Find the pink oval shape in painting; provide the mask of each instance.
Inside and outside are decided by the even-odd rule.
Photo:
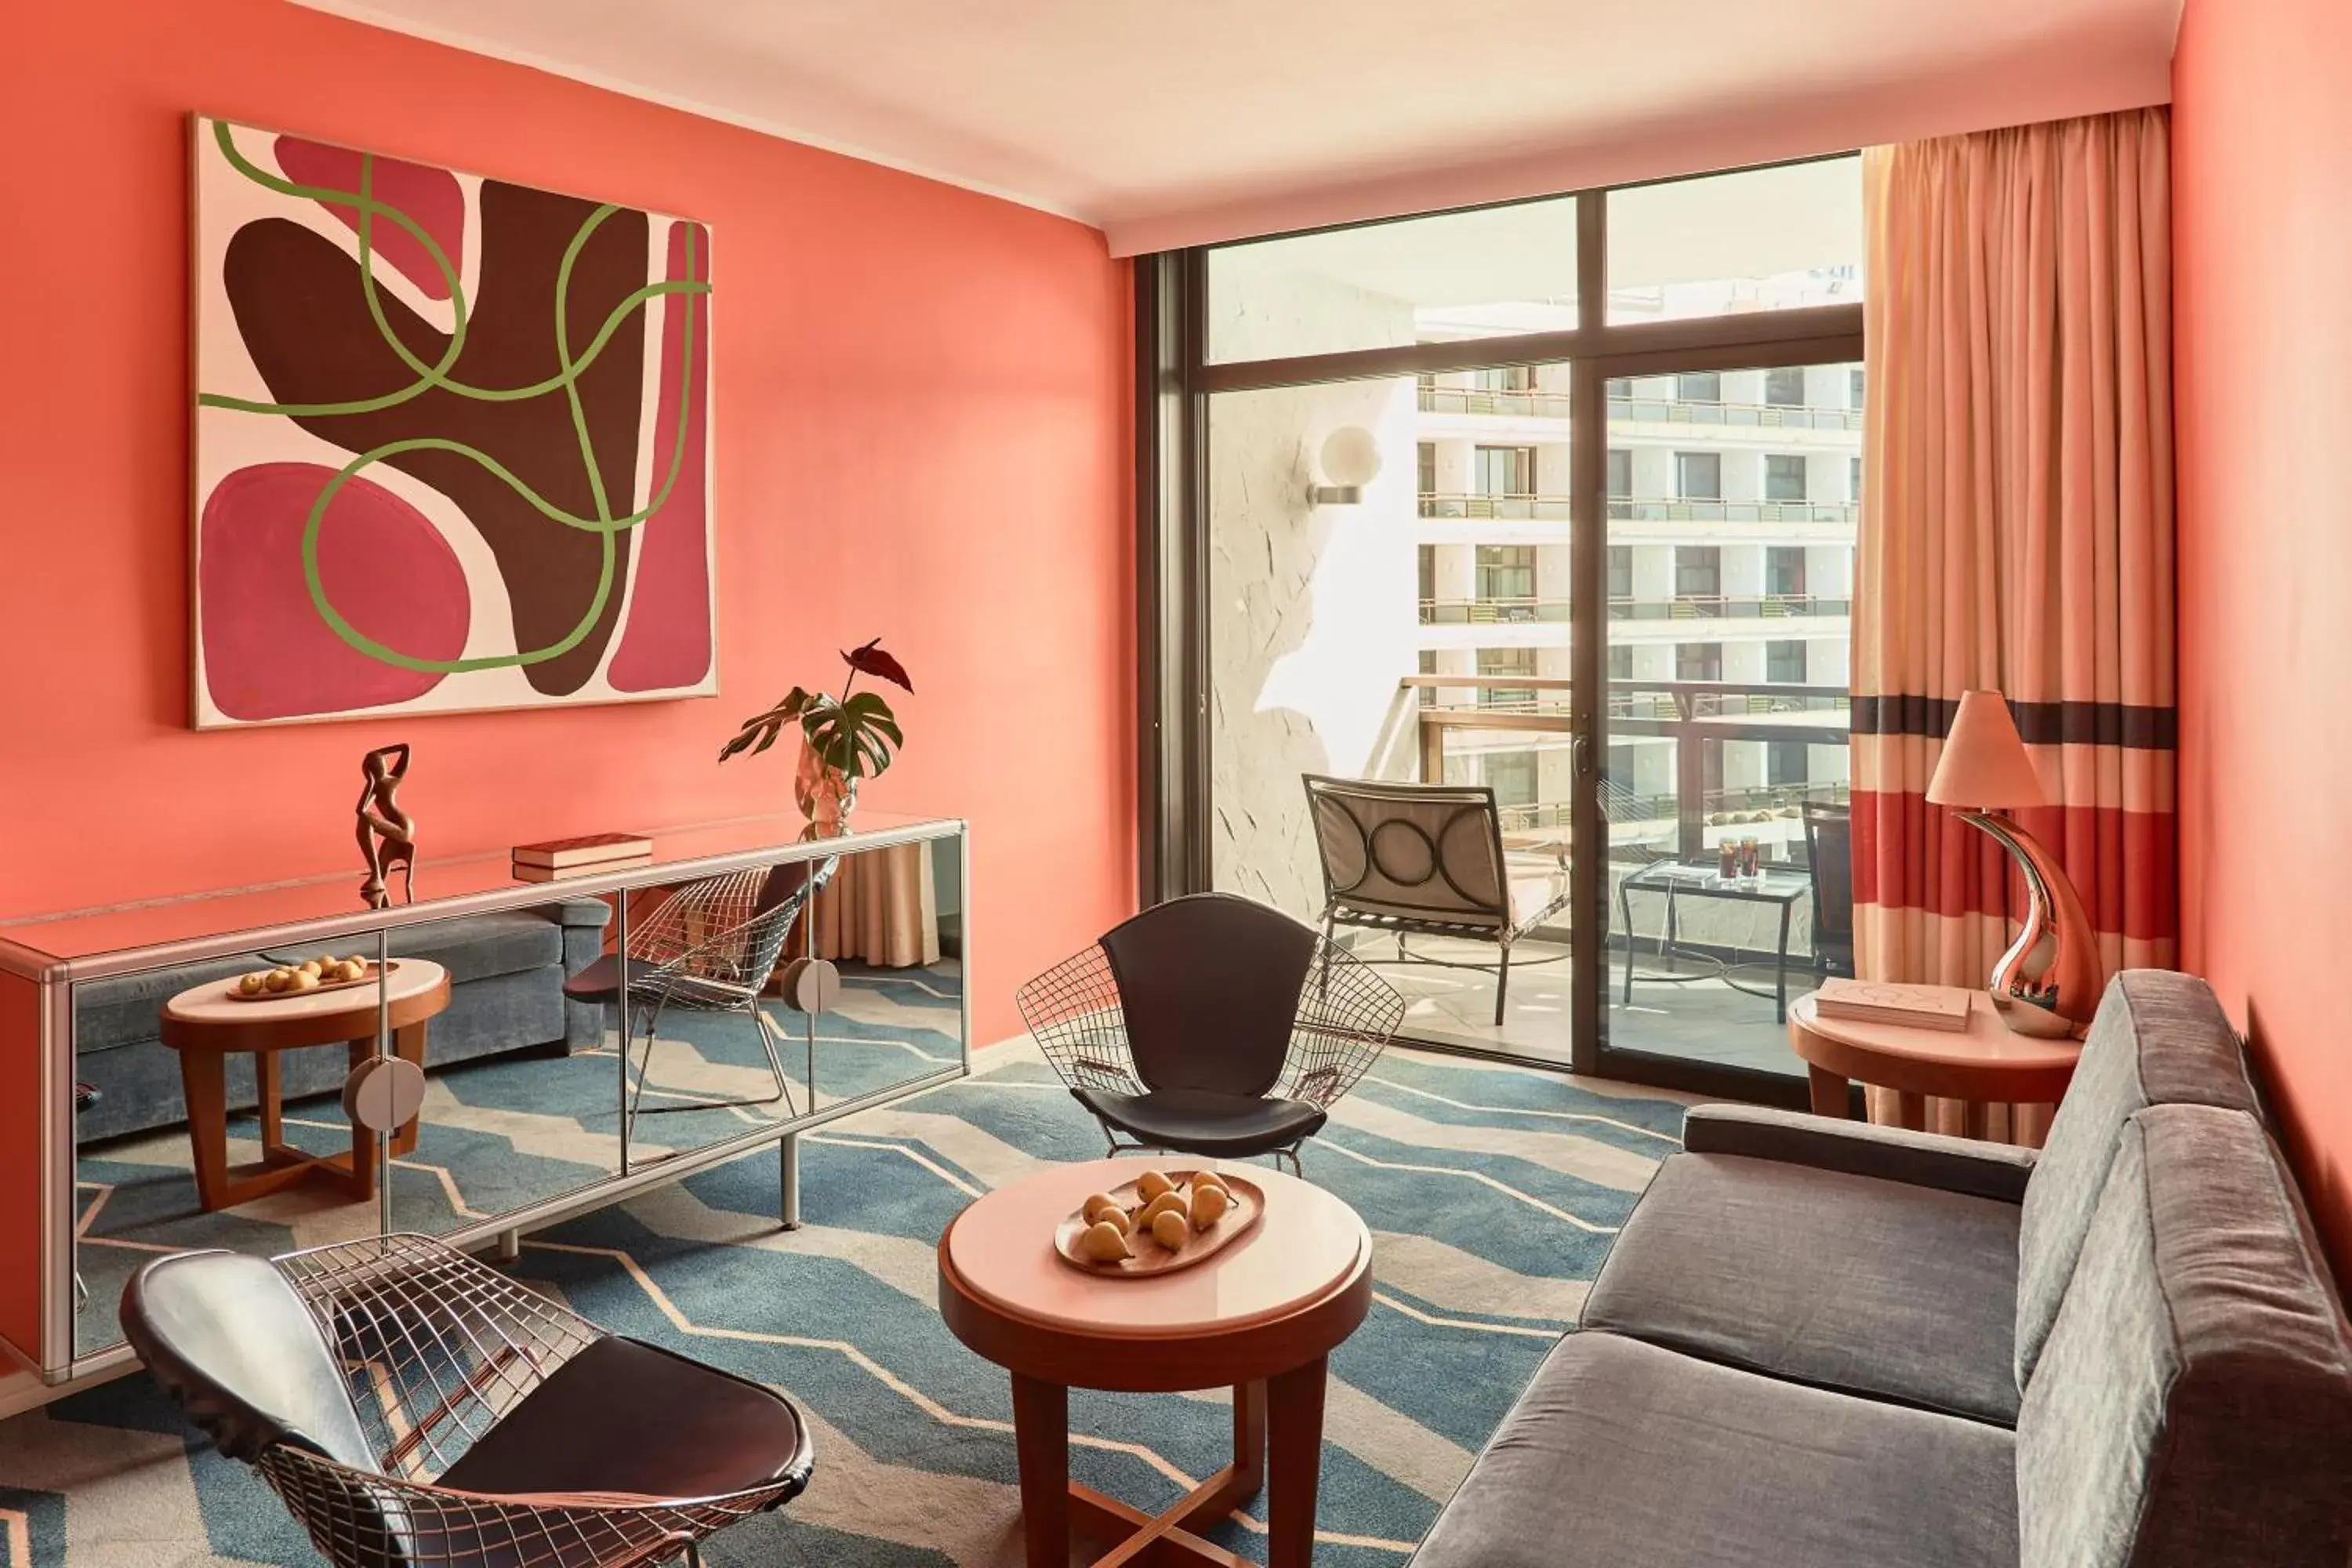
[[[335,470],[309,463],[267,463],[242,468],[223,478],[206,499],[199,525],[198,612],[207,695],[224,716],[246,721],[347,712],[415,699],[433,689],[444,677],[386,664],[350,646],[325,623],[310,598],[301,562],[301,539],[310,508]],[[462,564],[439,530],[418,510],[381,485],[355,477],[339,489],[322,523],[319,549],[321,581],[330,600],[356,630],[413,658],[449,661],[462,656],[470,624],[470,596]]]
[[[373,198],[404,213],[440,247],[452,270],[462,278],[465,203],[457,177],[447,170],[373,154],[369,188]],[[320,188],[354,193],[360,189],[361,154],[352,150],[280,134],[272,148],[280,170],[293,182]],[[371,226],[367,242],[381,262],[397,268],[430,299],[449,300],[448,279],[425,246],[407,228],[381,217]],[[353,231],[358,232],[358,213],[350,205],[320,204]]]

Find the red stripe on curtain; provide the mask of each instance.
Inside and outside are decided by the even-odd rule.
[[[1854,897],[1858,904],[1907,907],[1943,918],[1965,915],[2010,916],[2026,906],[2022,881],[2004,851],[1988,837],[1916,792],[1855,791],[1853,797]],[[2088,805],[2043,807],[2012,814],[2031,832],[2060,855],[2096,930],[2147,942],[2170,942],[2178,934],[2176,847],[2177,829],[2174,815]]]

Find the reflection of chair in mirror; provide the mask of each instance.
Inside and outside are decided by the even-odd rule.
[[[1328,936],[1339,925],[1387,931],[1397,939],[1398,961],[1494,972],[1496,977],[1494,1024],[1502,1026],[1514,945],[1529,938],[1569,905],[1567,846],[1513,858],[1506,854],[1496,797],[1487,786],[1374,782],[1309,774],[1304,777],[1325,884],[1324,926]],[[1495,943],[1499,954],[1493,963],[1469,963],[1410,952],[1404,940],[1412,934]],[[1532,961],[1550,963],[1565,954]]]
[[[496,1270],[423,1236],[392,1235],[265,1259],[219,1251],[180,1254],[148,1265],[125,1288],[121,1321],[152,1376],[225,1455],[254,1465],[335,1568],[638,1568],[679,1558],[698,1568],[700,1542],[730,1523],[783,1504],[805,1488],[814,1463],[810,1436],[795,1407],[765,1387],[644,1342],[610,1334]]]
[[[632,930],[627,945],[627,1008],[624,1011],[622,1047],[625,1057],[641,1026],[645,1050],[637,1067],[624,1130],[625,1141],[633,1134],[637,1115],[779,1104],[796,1113],[771,1024],[758,1004],[811,894],[833,874],[837,857],[818,862],[796,862],[739,872],[685,886],[671,895],[641,927]],[[670,1010],[746,1015],[755,1026],[774,1085],[772,1094],[737,1098],[682,1097],[676,1103],[642,1108],[661,1016]],[[609,953],[568,980],[563,992],[575,1001],[620,1002],[620,961]]]
[[[1166,1150],[1213,1157],[1286,1156],[1297,1170],[1301,1142],[1322,1129],[1331,1106],[1368,1071],[1402,1019],[1404,1002],[1382,979],[1310,928],[1272,908],[1230,894],[1204,893],[1173,900],[1133,916],[1082,952],[1023,985],[1014,999],[1027,1027],[1073,1094],[1100,1121],[1114,1154],[1125,1149]]]
[[[77,1081],[74,1086],[73,1109],[78,1121],[80,1112],[96,1103],[101,1098],[100,1092],[95,1086],[85,1081]],[[87,1306],[89,1294],[78,1267],[73,1274],[74,1310],[78,1316]]]

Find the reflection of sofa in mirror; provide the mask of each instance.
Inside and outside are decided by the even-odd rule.
[[[610,911],[600,899],[572,899],[535,908],[462,917],[392,931],[391,955],[433,959],[451,971],[452,1002],[428,1031],[428,1069],[521,1047],[558,1047],[566,1054],[597,1044],[602,1033],[601,1008],[565,998],[562,982],[599,956]],[[175,993],[211,978],[228,979],[257,966],[251,956],[234,957],[88,982],[78,985],[74,1025],[77,1078],[99,1089],[99,1099],[79,1120],[83,1142],[178,1124],[185,1120],[178,1055],[159,1041],[160,1009]],[[288,1099],[334,1091],[350,1068],[340,1049],[289,1052],[282,1065]],[[250,1058],[236,1058],[229,1065],[228,1104],[235,1110],[256,1103]],[[352,943],[361,952],[373,947],[373,937]]]

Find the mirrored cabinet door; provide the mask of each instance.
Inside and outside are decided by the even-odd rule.
[[[73,1346],[78,1358],[121,1342],[116,1311],[124,1282],[145,1261],[177,1251],[221,1247],[264,1256],[371,1233],[381,1224],[380,1168],[374,1137],[352,1126],[341,1095],[353,1067],[376,1053],[378,1028],[389,1010],[396,1029],[437,984],[416,974],[417,986],[390,992],[373,934],[79,981],[73,988],[75,1169]]]
[[[811,1034],[814,1081],[819,1109],[864,1100],[960,1067],[963,1060],[963,872],[961,838],[940,837],[845,854],[816,897],[811,936],[814,952],[833,963],[840,978],[838,994],[814,1022],[794,1011],[790,1016],[793,1028]]]

